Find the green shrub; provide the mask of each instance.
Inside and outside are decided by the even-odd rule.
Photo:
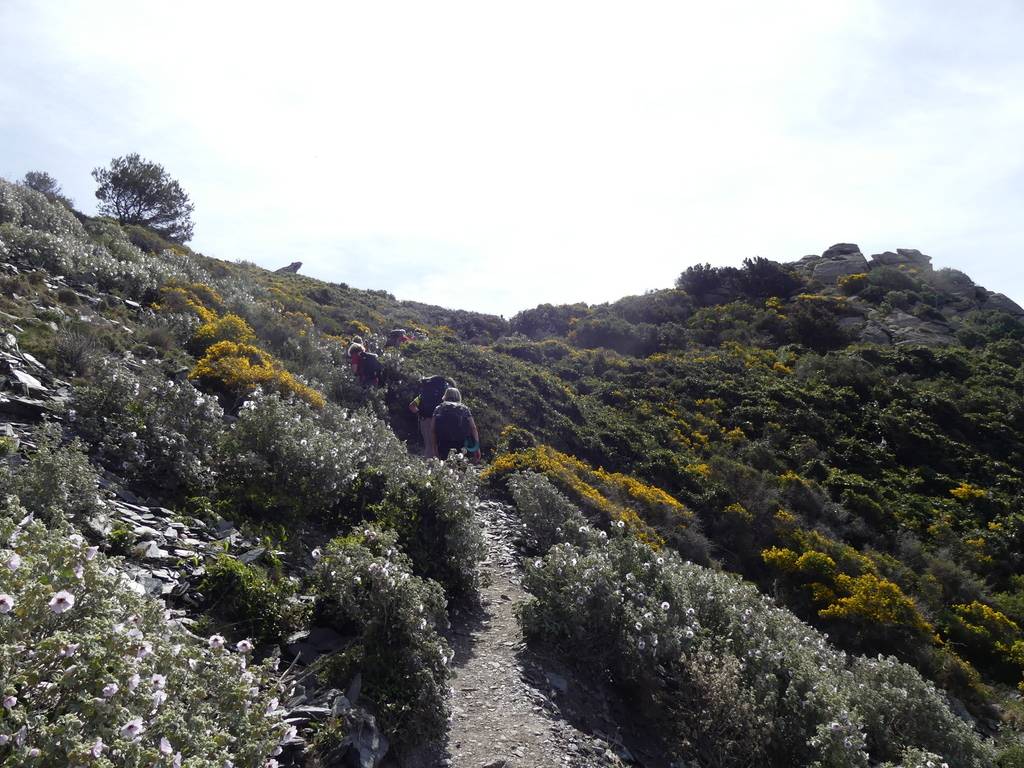
[[[287,731],[278,702],[279,690],[270,664],[247,664],[245,656],[222,647],[223,637],[200,641],[167,617],[160,603],[137,594],[114,564],[86,544],[62,518],[54,515],[46,526],[40,521],[17,521],[25,512],[9,506],[0,519],[0,639],[0,692],[7,703],[0,721],[0,763],[15,766],[97,765],[136,768],[170,764],[174,759],[199,768],[221,768],[230,761],[237,765],[263,765]],[[163,739],[171,753],[160,752]]]
[[[410,560],[399,551],[395,532],[368,526],[345,538],[334,539],[324,550],[313,577],[316,598],[315,621],[333,628],[346,639],[347,646],[330,660],[326,673],[330,684],[346,690],[357,672],[361,674],[363,694],[387,735],[401,748],[438,739],[444,731],[448,716],[447,691],[449,647],[439,633],[447,626],[446,607],[442,589],[435,583],[412,575]]]
[[[227,554],[223,554],[207,566],[199,587],[205,598],[204,608],[219,620],[228,624],[231,636],[239,638],[251,638],[263,643],[278,642],[302,626],[306,611],[305,606],[295,600],[295,586],[285,579],[273,580],[255,566],[246,564]]]
[[[584,548],[562,543],[528,566],[524,583],[534,597],[522,608],[522,622],[528,637],[553,643],[593,672],[603,670],[641,697],[650,697],[667,718],[671,712],[678,742],[710,764],[822,765],[865,766],[874,761],[899,758],[905,747],[929,749],[955,765],[981,768],[991,763],[991,753],[969,727],[950,712],[942,696],[912,668],[889,658],[852,658],[830,646],[824,637],[735,577],[682,562],[674,552],[657,553],[629,537],[614,536],[606,544],[599,541]],[[735,744],[746,747],[737,754]]]
[[[75,388],[73,403],[73,424],[101,462],[131,480],[138,480],[177,497],[210,491],[215,480],[214,455],[223,434],[223,411],[214,397],[203,394],[187,382],[168,380],[155,371],[138,375],[117,364],[111,363],[102,367],[93,378]]]
[[[7,488],[22,499],[24,508],[44,521],[55,520],[65,516],[82,519],[102,515],[104,507],[97,491],[97,474],[89,462],[82,443],[76,440],[65,446],[60,445],[61,431],[58,425],[50,423],[39,428],[34,436],[38,446],[27,463],[15,471],[6,466],[0,467],[0,488]]]

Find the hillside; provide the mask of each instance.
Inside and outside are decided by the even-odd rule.
[[[483,753],[463,748],[476,686],[450,694],[451,677],[487,683],[473,656],[538,672],[563,693],[590,690],[623,734],[618,742],[573,712],[572,693],[542,718],[523,701],[505,702],[539,736],[535,752],[492,754],[510,767],[531,759],[587,765],[1024,765],[1017,686],[1024,680],[1024,309],[953,270],[934,270],[927,255],[904,249],[868,257],[847,243],[785,265],[754,258],[739,268],[688,267],[674,287],[604,305],[537,306],[509,320],[399,300],[387,294],[202,256],[141,229],[79,215],[31,190],[0,180],[0,339],[6,388],[0,396],[3,506],[0,518],[0,657],[0,757],[6,764],[187,765],[475,765]],[[410,402],[429,373],[455,378],[480,427],[486,465],[422,460]],[[350,373],[345,350],[355,334],[382,353],[382,387],[362,388]],[[518,622],[526,646],[513,662],[514,634],[483,636],[482,609],[505,634]],[[386,333],[399,326],[414,340],[385,348]]]

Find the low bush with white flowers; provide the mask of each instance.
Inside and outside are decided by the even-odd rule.
[[[118,363],[109,360],[94,377],[76,387],[71,414],[73,427],[89,445],[99,461],[128,480],[144,483],[172,495],[209,493],[214,484],[214,453],[224,432],[223,411],[215,397],[200,392],[190,382],[169,380],[159,371],[135,373]]]
[[[275,765],[281,742],[291,735],[280,710],[281,680],[271,665],[250,663],[251,643],[242,642],[230,648],[220,636],[198,639],[176,623],[155,600],[139,595],[119,570],[58,516],[45,525],[24,512],[14,497],[6,497],[0,519],[0,764],[15,766],[89,766],[94,768],[169,766],[212,768]]]
[[[394,531],[369,525],[343,538],[335,539],[323,550],[313,576],[317,601],[315,610],[316,622],[336,629],[346,640],[347,646],[330,659],[327,674],[331,683],[345,690],[357,672],[361,675],[363,694],[387,735],[401,748],[438,739],[444,732],[448,717],[447,684],[452,652],[440,633],[447,627],[446,600],[438,583],[413,576],[410,559],[400,551]]]
[[[952,713],[943,695],[912,668],[891,657],[866,658],[846,655],[829,644],[827,637],[781,609],[741,578],[685,562],[674,551],[656,551],[613,526],[608,538],[584,526],[573,533],[586,543],[557,543],[545,555],[528,561],[524,584],[534,597],[523,606],[521,618],[527,637],[553,645],[592,669],[601,669],[620,685],[651,699],[675,731],[674,739],[681,750],[706,765],[763,765],[864,766],[904,758],[905,749],[927,750],[953,766],[976,768],[991,765],[992,752],[965,722]]]

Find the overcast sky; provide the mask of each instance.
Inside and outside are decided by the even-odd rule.
[[[321,2],[142,2],[138,0],[0,0],[0,175],[13,181],[29,170],[50,171],[83,211],[96,209],[91,169],[132,151],[158,162],[187,189],[195,205],[195,249],[227,260],[247,259],[272,269],[301,259],[304,274],[448,306],[509,315],[542,302],[598,302],[669,285],[692,263],[736,264],[754,254],[786,262],[841,242],[858,242],[865,254],[911,246],[1024,304],[1024,4],[1017,0],[665,2]]]

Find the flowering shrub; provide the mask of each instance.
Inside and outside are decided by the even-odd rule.
[[[582,544],[578,531],[587,526],[587,520],[573,504],[543,475],[530,471],[513,473],[508,479],[508,486],[520,517],[525,524],[530,536],[532,548],[535,552],[546,553],[554,544],[568,541]]]
[[[47,525],[27,518],[17,522],[23,512],[10,504],[0,515],[0,684],[4,707],[0,720],[0,763],[21,766],[81,765],[138,767],[187,765],[202,768],[263,765],[287,731],[278,706],[276,682],[268,665],[248,665],[246,655],[232,651],[214,638],[204,644],[169,620],[159,603],[139,595],[112,563],[83,541],[65,521],[56,518]]]
[[[11,224],[21,227],[29,228],[55,235],[77,238],[83,238],[85,233],[77,218],[63,205],[48,200],[45,195],[24,185],[12,184],[0,178],[0,224]]]
[[[347,537],[333,540],[324,550],[313,576],[317,596],[316,621],[333,627],[346,638],[348,645],[330,660],[328,675],[331,683],[344,690],[357,670],[362,676],[362,695],[368,700],[383,729],[400,747],[437,739],[444,732],[448,716],[447,691],[449,647],[439,633],[447,626],[446,605],[442,589],[434,582],[411,575],[411,561],[398,549],[396,533],[368,525]]]
[[[224,430],[222,422],[223,412],[216,399],[199,391],[188,382],[168,380],[156,372],[138,375],[117,364],[110,364],[101,368],[93,378],[74,389],[73,425],[103,463],[131,479],[139,480],[173,494],[208,492],[214,483],[213,454]]]
[[[660,489],[640,482],[627,475],[594,469],[578,459],[560,452],[548,446],[540,446],[515,453],[501,455],[480,475],[483,480],[498,481],[515,471],[530,470],[544,474],[573,499],[594,515],[603,526],[620,520],[639,537],[655,546],[661,546],[664,542],[661,530],[685,530],[692,521],[692,513],[677,500]]]
[[[252,345],[225,340],[211,345],[188,376],[205,386],[238,399],[246,397],[260,387],[283,394],[292,394],[317,407],[322,407],[325,402],[323,395],[300,381],[268,353]]]
[[[440,462],[422,463],[413,459],[385,423],[365,412],[350,413],[330,405],[318,411],[303,403],[285,401],[278,395],[258,395],[245,404],[225,443],[220,467],[221,493],[238,508],[254,516],[267,518],[282,515],[310,519],[340,527],[364,520],[378,519],[399,532],[402,546],[412,558],[418,573],[440,580],[451,594],[471,591],[476,585],[476,565],[484,551],[481,534],[473,516],[476,500],[472,475]]]
[[[191,346],[195,353],[201,355],[213,344],[223,341],[230,341],[242,344],[247,344],[255,341],[256,337],[253,330],[244,319],[234,314],[228,314],[203,323],[196,331],[191,341]]]
[[[948,708],[941,694],[912,668],[889,658],[870,659],[851,657],[833,648],[824,637],[735,577],[683,562],[673,551],[657,552],[630,537],[615,535],[607,543],[591,537],[589,545],[556,544],[547,555],[528,564],[524,583],[534,597],[521,610],[526,635],[557,645],[593,669],[604,669],[621,683],[650,696],[678,728],[676,737],[707,764],[745,764],[867,766],[870,761],[897,759],[907,745],[932,750],[956,766],[985,766],[991,758],[985,745]]]
[[[72,517],[89,517],[103,511],[103,505],[97,491],[97,476],[86,455],[82,443],[76,440],[63,448],[60,444],[60,428],[54,424],[46,424],[36,431],[37,450],[31,455],[30,460],[15,472],[6,466],[0,466],[0,487],[21,497],[26,509],[41,520],[49,521],[61,518],[65,514]]]

